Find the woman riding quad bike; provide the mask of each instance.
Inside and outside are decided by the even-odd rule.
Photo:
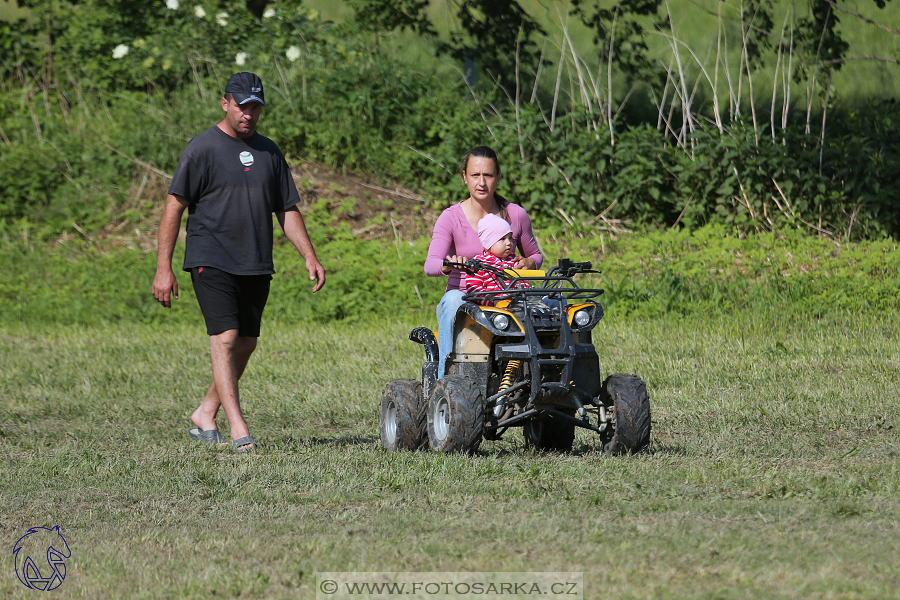
[[[564,258],[548,272],[501,269],[473,260],[445,265],[469,274],[488,271],[496,278],[498,290],[467,293],[454,321],[452,351],[447,355],[442,378],[437,379],[439,353],[435,332],[422,326],[411,331],[409,339],[425,346],[422,381],[407,379],[392,380],[383,391],[380,414],[380,434],[383,445],[390,450],[430,448],[442,452],[476,452],[483,439],[499,439],[510,427],[521,427],[527,443],[541,450],[569,451],[573,445],[576,426],[598,433],[604,450],[614,454],[639,452],[649,444],[651,426],[649,397],[644,383],[635,375],[615,374],[601,380],[599,358],[592,342],[592,331],[604,314],[596,299],[604,290],[578,287],[572,278],[581,273],[596,273],[589,262],[579,263]]]

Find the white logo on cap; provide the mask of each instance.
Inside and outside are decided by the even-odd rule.
[[[244,166],[248,167],[254,163],[254,159],[252,155],[249,151],[244,151],[240,153],[239,158],[241,162]]]
[[[256,87],[252,87],[251,90],[254,93],[258,93],[262,91],[262,88]]]

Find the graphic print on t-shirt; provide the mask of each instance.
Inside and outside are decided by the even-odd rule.
[[[239,158],[241,162],[245,167],[249,167],[254,163],[254,159],[252,154],[248,151],[243,151],[239,154]]]

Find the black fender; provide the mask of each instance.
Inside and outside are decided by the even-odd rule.
[[[427,402],[436,384],[437,380],[439,353],[438,345],[433,331],[425,327],[417,327],[410,332],[409,339],[424,346],[426,358],[422,368],[422,391],[424,400]]]

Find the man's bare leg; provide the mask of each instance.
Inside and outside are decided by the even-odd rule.
[[[237,330],[232,329],[210,337],[211,355],[213,379],[201,404],[194,412],[191,419],[194,424],[204,430],[217,428],[215,419],[220,405],[224,410],[229,422],[232,439],[237,439],[249,435],[249,431],[240,409],[238,383],[257,344],[257,338],[237,336]]]

